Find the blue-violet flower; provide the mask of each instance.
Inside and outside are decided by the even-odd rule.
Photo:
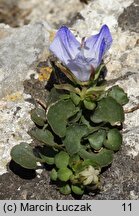
[[[50,44],[50,49],[54,54],[80,81],[87,81],[89,80],[91,75],[97,68],[101,63],[103,57],[106,52],[110,47],[112,42],[112,38],[111,34],[107,25],[103,25],[99,33],[88,38],[87,39],[83,38],[81,43],[78,41],[72,33],[66,26],[62,26],[58,31],[51,45]]]

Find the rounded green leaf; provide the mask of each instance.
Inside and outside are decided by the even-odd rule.
[[[18,145],[14,146],[11,151],[11,156],[14,161],[21,166],[28,169],[36,169],[37,167],[37,163],[35,162],[40,161],[40,159],[36,157],[35,156],[33,152],[33,151],[32,147],[28,144],[23,142]]]
[[[101,167],[103,167],[107,166],[112,163],[113,158],[113,154],[114,152],[110,150],[106,149],[102,149],[99,153],[95,153],[91,152],[93,153],[88,152],[84,149],[81,149],[79,153],[80,157],[84,159],[88,159],[92,160],[92,162],[97,164]]]
[[[63,137],[65,136],[67,123],[68,119],[76,114],[79,110],[79,109],[75,107],[74,103],[70,100],[61,100],[53,104],[48,108],[47,117],[48,122],[50,125],[52,129],[58,136]]]
[[[104,130],[99,130],[99,131],[92,134],[88,136],[88,138],[90,145],[93,149],[98,150],[103,146],[103,142],[105,141],[106,137],[106,131]]]
[[[102,99],[100,99],[102,100],[98,102],[98,104],[97,108],[96,108],[94,113],[91,117],[91,120],[95,123],[105,122],[109,122],[112,125],[123,122],[124,120],[124,113],[123,108],[116,100],[111,97],[107,97]]]
[[[31,110],[31,118],[33,122],[39,126],[44,126],[46,119],[46,115],[45,110],[38,108],[34,108],[36,109]]]
[[[62,151],[57,154],[56,155],[54,159],[54,161],[56,165],[57,168],[60,168],[67,167],[69,162],[69,156],[66,152]]]
[[[47,129],[43,130],[44,129],[34,128],[36,129],[32,129],[30,132],[30,136],[31,135],[35,138],[41,142],[42,142],[47,145],[50,146],[54,147],[58,144],[54,142],[54,138],[52,133],[48,130]]]
[[[50,179],[53,181],[56,181],[57,179],[57,171],[53,168],[51,171],[50,175]]]
[[[90,110],[94,110],[96,106],[96,104],[92,101],[84,100],[83,103],[84,101],[84,105],[86,109]]]
[[[118,129],[115,128],[110,130],[109,131],[107,135],[107,138],[104,144],[105,147],[109,149],[114,151],[118,151],[120,148],[122,144],[122,136],[120,132],[119,133]]]
[[[84,193],[84,189],[78,186],[74,185],[72,185],[71,188],[74,194],[75,193],[77,195],[82,195]]]
[[[81,99],[80,98],[78,95],[72,92],[70,94],[71,99],[75,105],[78,105]]]
[[[72,175],[72,171],[68,168],[66,167],[62,167],[64,168],[60,168],[58,171],[58,177],[60,180],[65,182],[69,180],[71,175]]]
[[[62,194],[67,195],[71,193],[71,189],[69,185],[68,184],[64,185],[66,186],[60,187],[60,189],[59,189]]]
[[[72,125],[67,128],[66,132],[66,136],[63,142],[69,155],[71,155],[75,154],[80,150],[81,146],[80,141],[81,143],[81,139],[86,133],[87,135],[88,130],[86,125],[80,125],[74,124],[76,125]]]
[[[117,85],[115,86],[114,86],[108,90],[108,96],[109,96],[115,99],[119,104],[124,105],[127,103],[128,103],[129,100],[126,93],[125,94],[124,90]]]

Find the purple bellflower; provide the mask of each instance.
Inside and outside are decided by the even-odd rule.
[[[83,38],[81,42],[81,43],[77,40],[70,30],[65,26],[62,26],[58,31],[51,45],[50,44],[50,49],[59,60],[73,73],[78,80],[83,81],[87,81],[89,80],[91,75],[97,68],[101,63],[103,57],[106,52],[110,47],[112,42],[112,38],[111,34],[107,25],[103,25],[99,33],[88,38],[87,39]]]

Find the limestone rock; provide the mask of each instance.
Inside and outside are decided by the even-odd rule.
[[[11,34],[7,36],[8,32],[9,31],[5,31],[2,33],[7,35],[0,40],[0,98],[15,91],[20,90],[23,88],[22,83],[25,79],[29,70],[29,69],[33,68],[33,65],[38,61],[39,57],[43,52],[46,48],[48,51],[49,43],[49,34],[50,28],[46,22],[38,22],[40,23],[31,24],[18,29],[11,30],[12,34]]]
[[[9,25],[1,24],[0,25],[0,40],[6,37],[7,37],[13,33],[13,27],[12,29]]]
[[[123,30],[127,30],[134,31],[139,33],[139,0],[135,0],[130,6],[125,9],[123,13],[119,16],[118,21],[120,26]]]
[[[40,0],[21,0],[19,1],[18,2],[18,7],[22,9],[29,9],[31,10],[30,14],[25,18],[29,20],[29,22],[34,22],[44,20],[48,22],[52,27],[57,27],[61,25],[69,22],[75,15],[77,13],[83,8],[84,4],[83,4],[78,0],[59,0],[61,1],[55,0],[46,0],[48,1]]]
[[[29,129],[32,125],[32,123],[30,119],[29,111],[34,107],[33,105],[23,100],[29,96],[25,95],[21,92],[17,92],[9,96],[2,100],[0,100],[0,159],[0,174],[2,174],[6,172],[7,171],[6,167],[8,162],[10,162],[11,158],[10,156],[10,152],[13,146],[18,144],[21,142],[26,142],[30,143],[32,141],[31,137],[27,133]]]
[[[60,0],[62,1],[54,0],[24,0],[0,0],[0,22],[10,25],[12,27],[20,27],[28,24],[34,22],[42,21],[43,20],[47,22],[53,27],[58,27],[61,25],[71,23],[71,20],[78,16],[78,12],[84,7],[84,3],[83,3],[79,0]]]

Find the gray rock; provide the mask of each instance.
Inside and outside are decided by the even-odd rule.
[[[0,0],[0,21],[13,27],[20,27],[24,25],[26,25],[33,22],[42,21],[42,20],[46,21],[52,26],[56,28],[57,27],[66,23],[70,23],[71,19],[73,19],[84,6],[84,2],[83,4],[80,0],[59,0],[61,1],[55,0],[25,0]]]
[[[57,28],[62,25],[69,22],[75,15],[77,13],[84,7],[84,4],[82,3],[78,0],[59,0],[61,1],[55,0],[46,0],[48,1],[40,0],[27,0],[29,1],[24,0],[20,0],[19,2],[18,0],[18,7],[24,10],[26,9],[30,9],[31,11],[29,15],[25,18],[30,22],[31,22],[43,20],[47,21],[52,27],[57,27]]]
[[[9,36],[13,33],[14,29],[9,26],[10,25],[0,24],[0,40],[2,40],[2,39],[7,37],[8,36]]]
[[[135,0],[137,1],[133,1],[135,2],[133,3],[128,7],[124,10],[124,12],[120,15],[118,20],[119,24],[119,25],[123,30],[127,30],[134,31],[138,33],[139,33],[139,0]]]
[[[0,94],[0,98],[15,91],[23,89],[22,88],[22,84],[26,77],[29,70],[29,69],[33,68],[34,63],[38,61],[39,57],[43,52],[46,48],[48,51],[49,41],[49,32],[50,28],[46,22],[38,22],[40,23],[31,24],[18,29],[15,29],[13,34],[13,29],[11,35],[5,37],[0,40]]]
[[[30,136],[29,136],[27,132],[32,125],[32,122],[31,122],[29,113],[32,108],[34,108],[34,106],[26,101],[24,100],[28,97],[21,92],[17,92],[19,93],[14,94],[12,98],[10,97],[5,98],[4,100],[0,100],[0,159],[0,175],[7,171],[6,167],[7,163],[11,160],[10,154],[11,148],[21,142],[26,142],[30,143],[32,140]]]

